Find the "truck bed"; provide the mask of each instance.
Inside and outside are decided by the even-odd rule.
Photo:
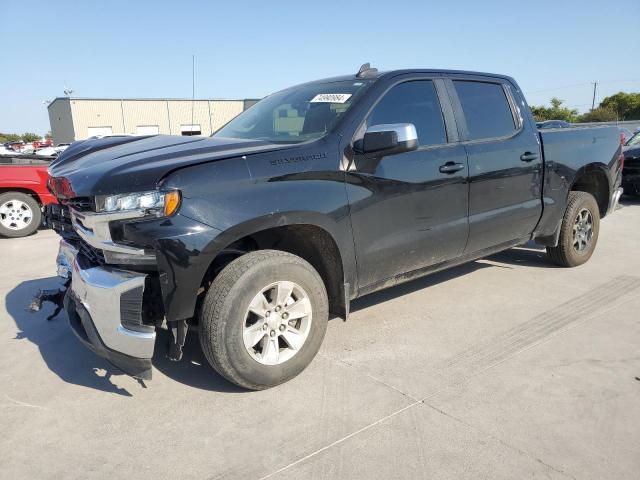
[[[587,127],[579,127],[539,130],[545,162],[551,162],[573,166],[577,170],[583,165],[591,163],[602,163],[604,159],[609,161],[609,166],[616,161],[620,151],[620,136],[618,128],[614,126],[591,126]],[[612,159],[611,152],[617,152]]]
[[[599,170],[607,180],[608,185],[602,185],[603,196],[597,199],[603,217],[609,212],[610,196],[621,181],[621,170],[620,165],[621,145],[619,132],[616,126],[592,126],[542,130],[538,132],[540,138],[545,166],[544,172],[543,191],[544,210],[538,229],[544,235],[554,231],[558,221],[562,216],[566,208],[567,192],[571,189],[576,178],[579,178],[586,165]]]

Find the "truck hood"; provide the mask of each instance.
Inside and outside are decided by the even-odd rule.
[[[155,189],[162,178],[172,171],[187,166],[239,156],[287,148],[287,145],[277,145],[263,141],[210,137],[192,137],[157,135],[155,136],[133,137],[127,136],[88,140],[72,144],[49,166],[50,187],[58,198],[68,198],[151,190]]]

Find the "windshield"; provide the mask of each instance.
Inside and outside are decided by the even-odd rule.
[[[627,146],[631,146],[640,145],[640,132],[636,132],[627,142],[625,145]]]
[[[220,137],[263,140],[276,143],[296,143],[319,138],[330,131],[371,82],[370,80],[354,80],[325,83],[315,83],[291,88],[268,96],[234,119],[211,136]]]

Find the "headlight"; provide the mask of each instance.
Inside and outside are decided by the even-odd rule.
[[[155,191],[147,192],[121,194],[100,196],[96,197],[96,203],[97,211],[102,212],[111,212],[141,210],[154,212],[168,216],[173,214],[177,210],[180,203],[180,194],[178,190],[166,192]]]

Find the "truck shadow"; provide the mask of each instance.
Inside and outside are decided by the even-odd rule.
[[[194,388],[213,391],[231,393],[246,392],[248,391],[236,386],[219,375],[208,363],[201,348],[196,327],[190,327],[187,333],[185,344],[183,348],[183,358],[179,361],[172,361],[167,356],[170,335],[167,329],[157,329],[157,335],[156,346],[153,359],[153,367],[175,381]]]
[[[52,304],[44,304],[41,311],[34,313],[27,312],[27,308],[34,294],[40,289],[54,289],[62,286],[60,281],[56,276],[34,280],[24,281],[9,292],[5,299],[6,310],[13,319],[17,328],[15,341],[28,341],[37,346],[44,362],[50,370],[65,382],[123,396],[133,396],[132,392],[115,384],[113,379],[124,374],[105,360],[97,356],[83,346],[75,337],[68,326],[66,314],[63,309],[59,315],[50,321],[46,320],[47,316],[53,312],[54,308]],[[159,329],[153,364],[156,369],[177,382],[196,388],[222,392],[237,392],[244,391],[225,380],[210,368],[201,350],[196,332],[190,331],[187,336],[183,360],[179,362],[173,362],[167,359],[166,354],[169,337],[168,331]],[[148,385],[153,386],[153,379]]]
[[[549,260],[546,254],[546,248],[531,241],[522,246],[509,249],[486,258],[486,260],[506,265],[531,267],[538,268],[560,268]]]
[[[13,319],[17,328],[15,341],[28,341],[36,345],[47,367],[61,379],[66,382],[124,396],[132,396],[130,392],[112,383],[112,376],[121,374],[117,369],[82,346],[70,331],[64,310],[56,317],[50,321],[46,320],[47,316],[53,312],[54,308],[52,304],[44,304],[42,310],[36,313],[27,312],[27,308],[34,294],[40,289],[52,289],[60,287],[61,283],[59,277],[50,277],[24,281],[9,292],[5,299],[6,310]]]
[[[51,289],[61,287],[61,282],[56,276],[21,282],[5,296],[6,310],[13,319],[18,330],[15,337],[17,341],[27,340],[37,346],[46,366],[61,379],[68,383],[125,396],[134,396],[126,389],[118,386],[111,380],[124,373],[82,346],[69,329],[64,309],[54,320],[47,321],[46,317],[53,312],[53,305],[45,304],[40,312],[30,314],[26,309],[34,294],[40,289]],[[486,258],[492,262],[477,261],[468,263],[374,293],[353,301],[351,310],[354,312],[486,268],[513,268],[513,265],[540,268],[553,266],[546,260],[543,248],[531,243],[521,247],[512,249]],[[179,362],[170,361],[166,356],[170,333],[165,329],[159,329],[153,362],[155,369],[175,381],[194,388],[220,392],[240,392],[245,391],[224,379],[209,366],[200,347],[197,332],[192,326],[187,335],[183,359]]]
[[[351,302],[351,312],[356,312],[363,309],[368,308],[387,301],[398,298],[452,279],[461,276],[466,275],[484,268],[492,267],[493,265],[481,263],[476,261],[468,263],[419,278],[382,290],[361,297]]]
[[[539,268],[557,268],[546,257],[545,248],[532,242],[520,247],[516,247],[485,258],[445,270],[367,295],[351,302],[351,311],[354,312],[424,289],[485,268],[514,268],[514,266],[521,266]],[[496,263],[487,263],[482,260],[487,260]]]
[[[620,200],[620,205],[624,207],[627,206],[633,206],[640,205],[640,196],[624,195],[623,195]]]

